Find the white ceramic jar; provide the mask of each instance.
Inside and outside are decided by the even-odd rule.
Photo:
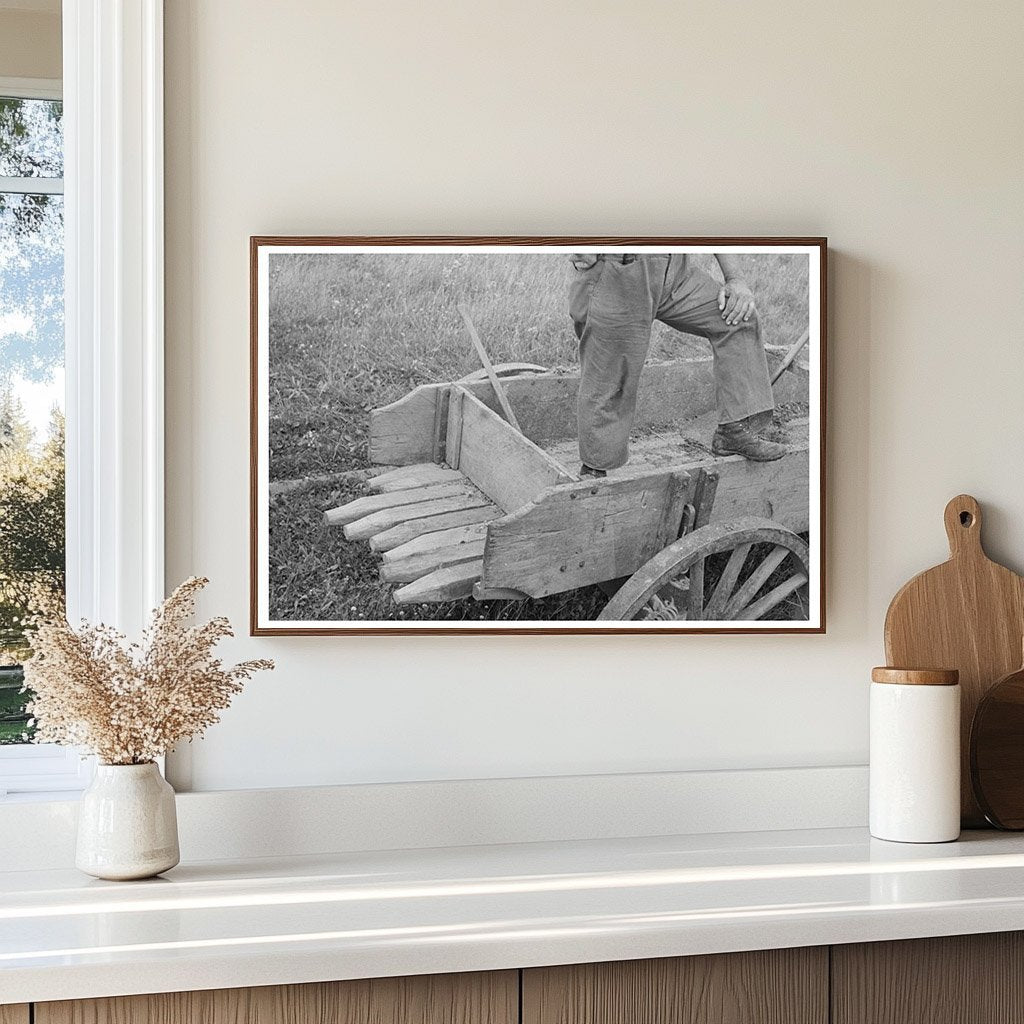
[[[960,749],[960,687],[956,670],[874,668],[872,674],[870,705],[870,832],[875,838],[906,843],[935,843],[956,840],[960,833],[961,770]]]
[[[102,879],[125,880],[150,877],[172,868],[180,861],[174,789],[164,780],[155,762],[137,765],[97,765],[93,781],[80,800],[76,866],[83,872]]]

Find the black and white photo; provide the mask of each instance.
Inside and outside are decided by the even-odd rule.
[[[252,626],[254,633],[386,632],[823,631],[823,503],[825,243],[823,239],[584,239],[256,238],[252,239]]]

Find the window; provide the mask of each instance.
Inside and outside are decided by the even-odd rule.
[[[162,0],[64,0],[62,11],[63,69],[63,158],[52,147],[33,150],[36,163],[9,160],[0,174],[0,192],[10,206],[27,204],[62,212],[64,239],[64,345],[67,455],[63,483],[66,511],[64,583],[69,618],[111,623],[137,636],[148,613],[164,595],[163,532],[163,123]],[[82,787],[92,768],[73,751],[22,742],[0,745],[0,794],[60,793]],[[0,79],[0,96],[16,100],[61,101],[61,84]],[[59,394],[59,368],[34,364],[22,370],[43,376]],[[14,730],[25,730],[16,707],[0,713]],[[46,421],[49,401],[43,394],[37,415]],[[5,243],[12,252],[11,229],[0,228]],[[7,365],[12,349],[0,349],[0,364]],[[30,137],[18,130],[16,144],[28,146]],[[59,523],[55,494],[48,508]],[[62,196],[60,163],[67,167]]]
[[[3,789],[74,788],[82,780],[77,755],[51,746],[30,746],[33,726],[24,706],[31,695],[23,693],[20,663],[30,652],[31,640],[25,629],[25,618],[43,602],[63,604],[65,584],[64,385],[64,259],[63,112],[59,92],[51,83],[6,83],[0,80],[0,785]]]

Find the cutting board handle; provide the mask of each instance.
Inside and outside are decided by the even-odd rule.
[[[981,530],[982,522],[980,505],[974,497],[966,494],[955,496],[947,505],[944,514],[944,522],[950,548],[951,557],[966,556],[984,557],[981,540]]]

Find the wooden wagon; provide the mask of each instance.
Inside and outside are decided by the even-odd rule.
[[[499,367],[502,388],[518,422],[519,431],[503,418],[496,389],[482,373],[455,382],[424,385],[370,415],[369,460],[390,468],[367,481],[371,493],[325,513],[325,523],[343,528],[346,539],[367,542],[382,558],[381,578],[396,586],[393,599],[400,604],[473,598],[479,601],[539,598],[598,583],[612,596],[599,619],[751,620],[763,618],[808,584],[808,545],[797,535],[808,529],[807,371],[797,365],[776,384],[777,406],[796,409],[787,456],[766,464],[713,456],[707,446],[714,427],[715,389],[710,357],[648,365],[641,381],[630,464],[604,478],[578,477],[575,409],[580,374],[520,366]],[[715,573],[704,574],[709,559],[714,559]]]

